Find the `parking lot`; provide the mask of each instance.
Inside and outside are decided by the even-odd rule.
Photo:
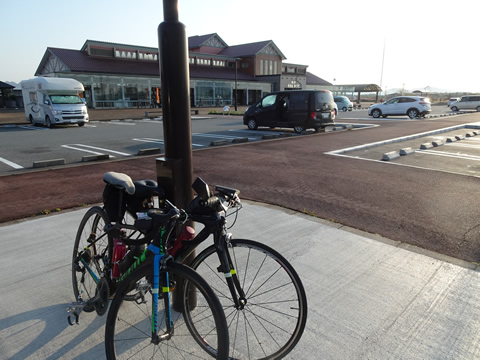
[[[472,176],[480,176],[480,123],[470,123],[472,124],[450,127],[404,137],[389,139],[380,142],[365,144],[351,148],[339,149],[326,154],[353,158],[362,160],[383,162],[387,164],[399,165]]]

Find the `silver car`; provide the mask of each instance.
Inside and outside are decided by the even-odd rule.
[[[451,110],[455,112],[459,110],[475,110],[480,111],[480,95],[469,95],[467,96],[462,96],[458,101],[454,102],[450,105]]]
[[[447,103],[447,107],[450,107],[453,103],[458,101],[460,99],[458,98],[450,98],[448,102]]]
[[[429,98],[417,96],[400,96],[398,97],[394,97],[383,103],[375,104],[371,105],[368,110],[368,115],[377,118],[381,117],[407,115],[412,119],[419,117],[423,117],[431,112],[431,102]]]

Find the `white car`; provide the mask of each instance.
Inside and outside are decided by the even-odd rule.
[[[397,96],[383,103],[375,104],[371,105],[368,110],[368,115],[377,118],[381,117],[385,118],[388,116],[395,116],[408,115],[412,119],[419,117],[423,117],[431,112],[431,103],[429,98],[416,96]]]
[[[448,102],[447,103],[447,107],[449,107],[455,102],[459,100],[461,98],[450,98]]]

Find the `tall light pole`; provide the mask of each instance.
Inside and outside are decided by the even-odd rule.
[[[235,86],[234,103],[234,107],[236,112],[237,110],[237,75],[238,75],[237,71],[238,66],[237,65],[239,60],[241,60],[241,58],[236,58],[235,61]]]
[[[384,64],[385,48],[386,39],[384,38],[383,52],[382,59],[381,75],[380,82],[380,88],[382,88],[383,76]]]

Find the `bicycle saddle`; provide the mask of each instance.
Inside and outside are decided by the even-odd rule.
[[[111,172],[107,172],[104,175],[103,181],[107,183],[117,187],[123,188],[128,194],[133,195],[135,192],[135,186],[132,180],[128,175],[121,173]]]
[[[159,187],[156,181],[152,180],[140,180],[134,182],[135,190],[135,196],[138,197],[144,197],[157,196],[162,199],[166,198],[165,197],[165,192],[163,188]]]

